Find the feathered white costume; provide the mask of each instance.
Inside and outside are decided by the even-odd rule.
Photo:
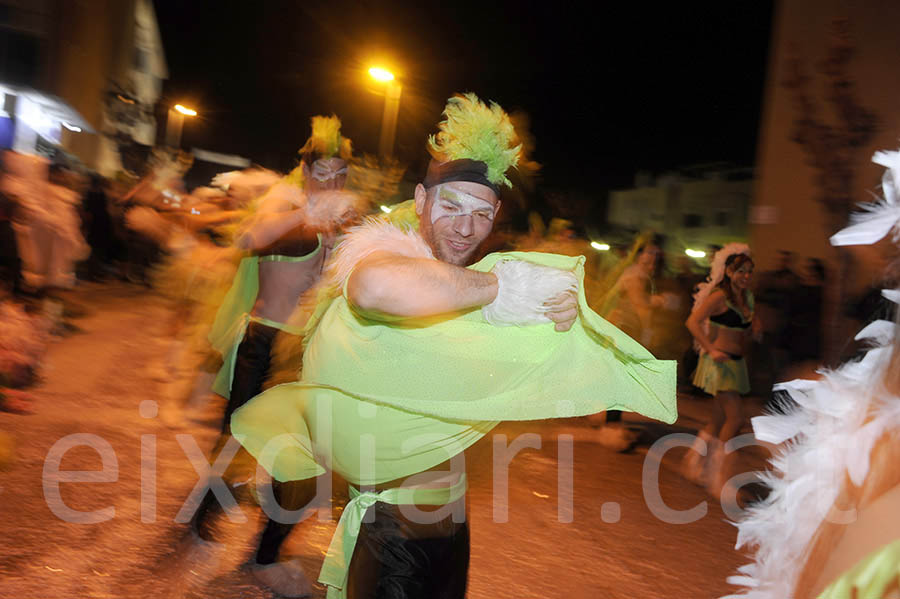
[[[887,545],[878,541],[842,568],[833,568],[836,547],[842,537],[853,539],[851,528],[865,517],[865,511],[898,495],[900,477],[896,460],[883,460],[884,455],[896,455],[900,445],[900,396],[895,372],[900,344],[897,324],[879,319],[866,327],[856,337],[872,344],[862,360],[849,363],[833,371],[823,371],[819,381],[797,380],[780,384],[775,389],[788,392],[796,404],[783,413],[753,418],[753,429],[759,440],[783,446],[762,479],[772,490],[766,500],[748,510],[747,515],[738,525],[737,548],[751,548],[755,561],[739,569],[740,573],[727,581],[744,589],[728,597],[752,599],[821,598],[835,599],[900,597],[900,534],[895,534]],[[852,217],[852,225],[830,238],[833,245],[871,244],[894,232],[895,241],[900,233],[900,202],[898,196],[900,177],[900,152],[877,152],[872,161],[888,168],[883,177],[883,200],[865,206],[865,211]],[[900,304],[899,290],[884,290],[884,297]],[[892,518],[880,524],[883,529],[898,521],[895,509]],[[885,492],[885,482],[894,489]]]

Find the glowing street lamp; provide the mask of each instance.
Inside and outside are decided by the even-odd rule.
[[[176,104],[174,107],[175,110],[183,115],[188,116],[197,116],[197,111],[186,107],[180,104]]]
[[[168,110],[166,128],[166,143],[169,147],[180,148],[182,130],[185,116],[192,117],[197,116],[197,111],[180,104],[177,104]]]
[[[385,69],[378,67],[371,67],[368,72],[377,81],[386,83],[387,82],[392,81],[396,78],[391,72]]]
[[[381,67],[373,66],[368,71],[370,76],[377,81],[385,84],[385,102],[380,134],[379,153],[383,159],[389,158],[393,152],[402,86],[396,79],[393,73]]]

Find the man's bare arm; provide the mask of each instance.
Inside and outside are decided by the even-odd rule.
[[[289,232],[304,224],[305,212],[299,209],[285,212],[254,215],[242,226],[234,244],[241,249],[259,249],[264,248],[272,244]],[[316,233],[309,233],[314,237]]]
[[[208,214],[195,214],[179,212],[160,215],[168,220],[184,227],[192,231],[197,231],[207,227],[220,225],[236,219],[243,215],[241,211],[222,211]]]
[[[355,267],[347,282],[347,297],[353,305],[368,313],[380,313],[396,317],[420,318],[475,308],[491,303],[496,297],[499,288],[495,274],[479,272],[431,259],[408,257],[380,250],[367,256]]]

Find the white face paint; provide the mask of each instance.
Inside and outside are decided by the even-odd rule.
[[[329,181],[340,175],[345,175],[348,171],[346,162],[339,158],[329,158],[327,159],[321,159],[314,162],[311,169],[311,177],[320,182],[324,182]]]
[[[458,217],[471,216],[476,219],[485,219],[492,222],[495,214],[495,207],[488,201],[441,184],[436,193],[436,197],[431,209],[431,221],[433,225],[439,218],[447,217],[454,219]]]

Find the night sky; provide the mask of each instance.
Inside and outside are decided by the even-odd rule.
[[[577,189],[583,193],[631,186],[636,170],[658,171],[691,164],[724,161],[750,167],[754,159],[773,12],[771,1],[676,3],[667,8],[637,2],[577,8],[566,2],[394,2],[198,1],[154,0],[170,75],[164,87],[164,102],[196,105],[201,119],[186,123],[182,144],[246,156],[264,166],[285,170],[295,164],[296,152],[308,136],[310,115],[336,113],[343,120],[343,133],[353,139],[357,151],[376,153],[383,103],[365,70],[377,61],[401,73],[403,88],[395,153],[416,173],[425,167],[425,136],[432,132],[448,95],[467,90],[529,116],[536,143],[535,158],[544,165],[541,183],[551,189]]]

